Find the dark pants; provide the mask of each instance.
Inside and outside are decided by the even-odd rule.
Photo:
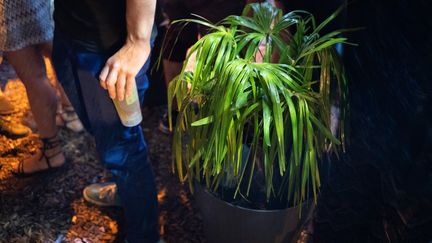
[[[154,178],[151,166],[147,158],[147,147],[140,126],[129,128],[122,125],[107,91],[99,85],[98,77],[99,73],[109,56],[107,55],[78,51],[71,41],[56,32],[54,39],[53,54],[53,63],[59,79],[65,90],[79,117],[88,131],[95,137],[97,150],[102,162],[113,173],[118,190],[123,203],[127,226],[126,230],[128,242],[155,242],[159,240],[158,228],[157,195]],[[147,62],[136,78],[141,103],[144,98],[144,93],[148,85],[146,73],[150,62]]]

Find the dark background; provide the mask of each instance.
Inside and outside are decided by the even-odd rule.
[[[422,0],[405,0],[385,1],[361,0],[348,3],[346,10],[340,16],[328,29],[344,27],[350,28],[363,27],[361,30],[348,34],[349,41],[359,45],[355,47],[344,46],[344,59],[350,84],[350,123],[351,131],[348,152],[339,160],[334,159],[323,166],[328,170],[328,177],[323,184],[321,195],[314,219],[314,242],[429,242],[432,238],[432,112],[431,104],[432,59],[432,1]],[[321,20],[328,16],[345,1],[336,0],[316,1],[289,0],[284,2],[287,10],[304,9],[313,13]],[[161,74],[155,73],[152,79],[152,87],[146,98],[149,104],[160,104],[165,103],[164,83]]]
[[[350,85],[351,133],[347,153],[339,160],[333,160],[330,165],[329,177],[324,184],[315,217],[315,225],[314,238],[315,242],[430,242],[432,238],[432,160],[431,87],[432,21],[430,17],[432,9],[432,2],[423,0],[411,1],[406,0],[386,1],[363,0],[350,2],[343,16],[336,25],[349,27],[363,27],[364,29],[347,35],[351,42],[359,44],[355,47],[345,46],[344,58]],[[299,7],[309,9],[320,17],[328,15],[328,10],[341,2],[333,1],[327,5],[328,1],[315,1],[309,6],[303,1]]]

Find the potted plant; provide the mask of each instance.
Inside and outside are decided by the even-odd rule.
[[[191,54],[186,59],[182,72],[172,81],[168,91],[169,101],[168,108],[172,111],[172,101],[175,97],[179,115],[173,128],[173,163],[181,182],[188,181],[192,190],[199,188],[193,185],[203,185],[207,190],[198,190],[199,201],[206,200],[202,207],[204,216],[208,214],[212,219],[204,219],[208,240],[216,242],[285,242],[290,239],[300,220],[302,205],[311,198],[316,200],[320,185],[319,162],[324,153],[337,150],[344,138],[344,122],[346,111],[346,85],[339,57],[333,46],[339,43],[343,43],[347,40],[339,36],[341,32],[337,31],[321,35],[321,31],[338,13],[340,9],[319,25],[311,14],[304,11],[294,11],[283,15],[281,11],[268,3],[246,5],[242,16],[229,16],[216,25],[202,19],[190,19],[179,21],[184,24],[197,23],[209,27],[209,32],[191,47],[190,53],[196,53],[192,71],[186,70]],[[341,112],[338,132],[333,135],[331,131],[331,107],[335,96],[338,101]],[[245,228],[254,225],[257,229]]]

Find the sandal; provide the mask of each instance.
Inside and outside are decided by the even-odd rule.
[[[84,131],[84,129],[83,125],[79,119],[78,115],[77,115],[72,106],[64,106],[63,109],[57,112],[57,119],[60,120],[56,123],[60,126],[65,127],[70,130],[76,133],[80,133],[80,132]]]
[[[38,162],[41,162],[44,158],[48,167],[48,168],[41,170],[33,172],[28,173],[24,172],[24,160],[19,161],[18,167],[17,170],[12,172],[15,176],[22,177],[26,177],[42,173],[58,171],[59,169],[63,168],[66,163],[66,158],[65,160],[60,166],[54,167],[51,164],[51,159],[62,153],[61,149],[53,154],[48,155],[47,156],[46,151],[60,146],[62,144],[61,143],[56,133],[53,137],[47,138],[42,138],[43,147],[42,147],[40,159],[39,157]]]

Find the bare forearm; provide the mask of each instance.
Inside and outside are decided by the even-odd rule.
[[[154,19],[156,0],[126,0],[126,13],[127,35],[126,41],[122,48],[109,58],[106,63],[100,74],[100,83],[103,88],[108,90],[110,97],[113,99],[123,100],[125,96],[131,95],[135,82],[135,78],[140,69],[142,68],[149,56],[151,47],[150,46],[150,40]]]
[[[143,42],[149,42],[152,30],[154,19],[156,3],[156,0],[126,0],[126,19],[128,35],[127,36],[127,41],[132,43]]]

